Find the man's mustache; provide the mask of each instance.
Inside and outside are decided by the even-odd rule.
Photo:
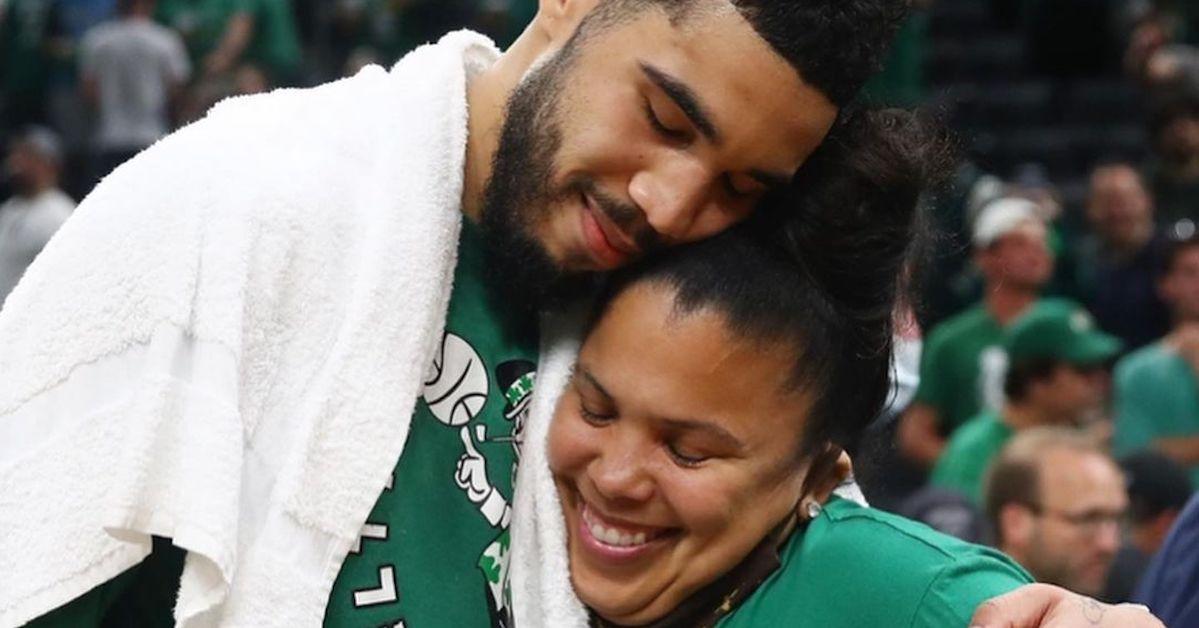
[[[576,182],[576,187],[591,198],[597,208],[605,214],[608,219],[633,240],[642,256],[663,247],[662,237],[647,222],[643,211],[634,204],[620,200],[602,190],[591,179],[584,179]]]

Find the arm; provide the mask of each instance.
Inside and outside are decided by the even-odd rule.
[[[931,468],[941,454],[945,446],[945,440],[938,431],[939,417],[937,410],[931,406],[918,401],[913,403],[901,418],[897,434],[899,449],[905,457],[926,469]]]
[[[255,22],[253,15],[247,11],[241,11],[231,17],[217,49],[208,55],[203,62],[205,73],[209,75],[221,74],[231,69],[237,62],[251,41],[254,32]]]
[[[1103,604],[1091,598],[1075,594],[1059,587],[1045,584],[1030,584],[985,602],[979,606],[970,623],[973,628],[1062,628],[1085,627],[1112,628],[1165,628],[1163,624],[1143,606],[1126,604],[1116,605]]]

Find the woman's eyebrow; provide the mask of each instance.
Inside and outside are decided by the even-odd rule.
[[[745,447],[744,443],[730,432],[721,426],[711,422],[701,420],[664,418],[660,420],[664,426],[676,431],[695,431],[707,433],[737,451],[742,451]]]
[[[586,367],[581,364],[577,366],[576,374],[584,380],[592,388],[607,401],[612,401],[613,397],[600,383],[591,373]]]

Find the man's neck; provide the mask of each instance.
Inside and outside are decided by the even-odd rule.
[[[492,66],[470,79],[467,86],[468,131],[464,170],[464,182],[461,202],[464,215],[477,222],[481,216],[484,191],[491,174],[493,161],[499,146],[507,101],[512,92],[548,44],[541,31],[531,24],[511,47],[501,55]]]
[[[993,287],[988,286],[987,292],[984,298],[985,307],[1001,326],[1006,326],[1025,311],[1038,297],[1036,292],[1028,290],[1007,284],[1002,284]]]
[[[1113,257],[1119,260],[1126,260],[1135,256],[1149,243],[1153,236],[1153,226],[1151,221],[1138,225],[1136,230],[1127,241],[1105,240],[1103,246]]]

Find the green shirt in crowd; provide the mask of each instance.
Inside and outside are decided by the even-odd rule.
[[[781,565],[740,607],[717,625],[721,628],[753,628],[772,626],[826,628],[858,628],[868,626],[945,628],[966,626],[980,603],[1031,582],[1030,575],[1001,553],[944,535],[924,525],[835,497],[805,530],[797,531],[781,550]]]
[[[983,304],[978,304],[942,323],[932,330],[924,344],[920,368],[920,380],[915,396],[915,401],[931,406],[939,413],[941,435],[948,437],[960,425],[983,409],[998,407],[1001,402],[1002,374],[1006,365],[1005,355],[1000,345],[1004,330]]]
[[[369,515],[359,540],[342,566],[326,609],[325,627],[401,626],[423,628],[508,625],[506,584],[512,492],[518,460],[517,450],[533,386],[538,337],[535,325],[516,315],[485,284],[486,263],[479,227],[466,223],[463,230],[444,339],[430,369],[422,397],[418,399],[409,436],[390,483]]]
[[[981,504],[984,476],[987,468],[1013,434],[1013,430],[1002,420],[997,412],[987,411],[966,422],[952,436],[933,469],[930,479],[932,485],[953,489],[968,497],[976,504]]]
[[[1114,374],[1115,424],[1113,448],[1117,455],[1124,455],[1150,447],[1155,440],[1174,437],[1199,437],[1199,377],[1176,351],[1159,342],[1143,348],[1126,356],[1117,364]],[[1199,464],[1189,468],[1193,487],[1199,488]]]
[[[158,21],[178,31],[183,37],[193,63],[198,67],[210,53],[216,50],[225,34],[229,20],[238,13],[247,13],[254,18],[254,34],[244,54],[245,59],[259,65],[276,79],[290,79],[295,74],[302,59],[302,54],[291,5],[287,0],[159,0],[156,11]]]

